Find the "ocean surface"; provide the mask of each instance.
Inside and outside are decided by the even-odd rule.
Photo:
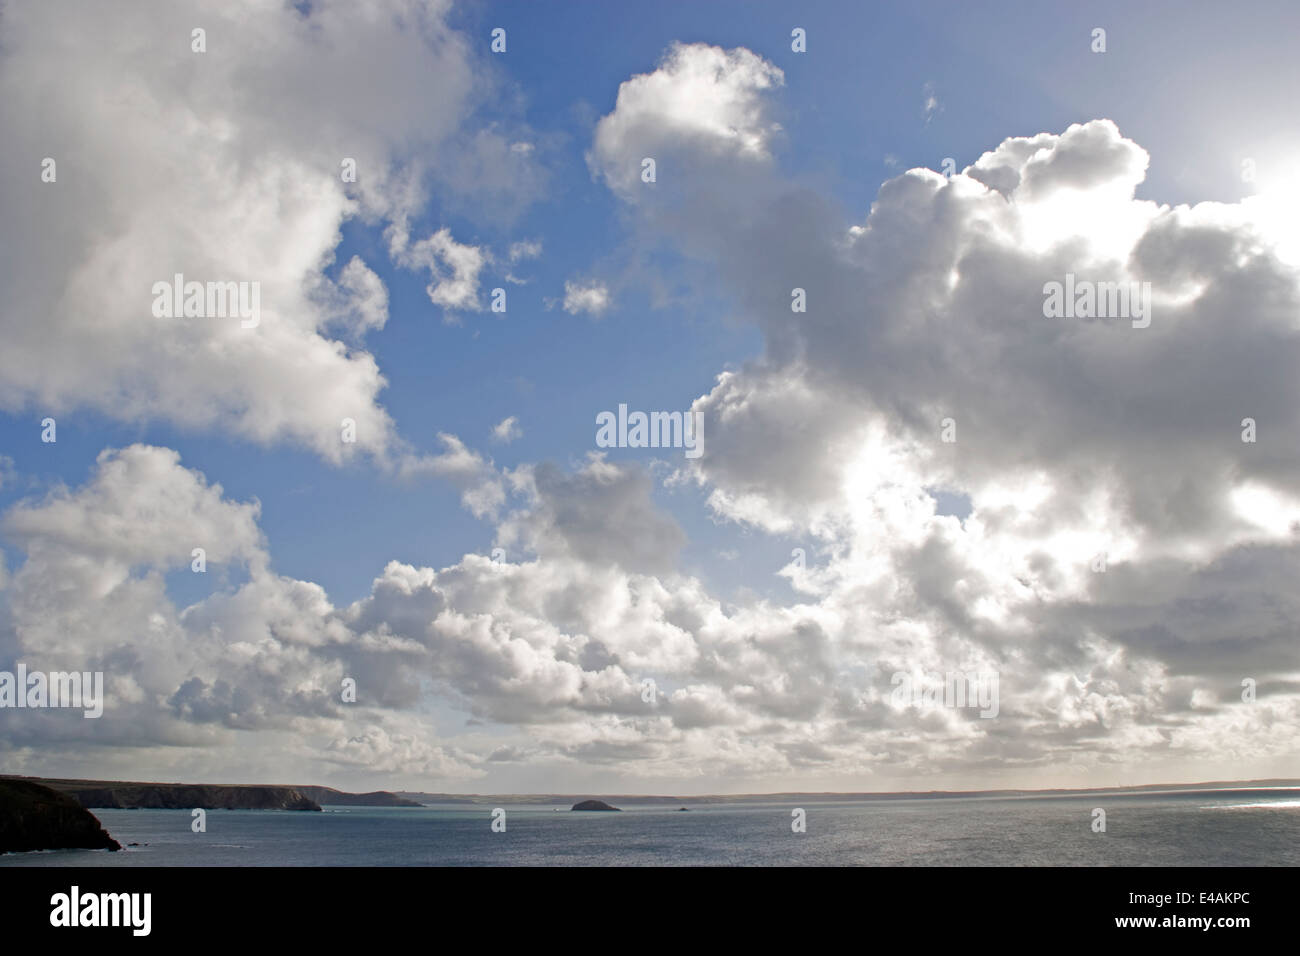
[[[188,810],[93,810],[108,831],[121,843],[147,844],[121,851],[54,851],[0,856],[0,867],[17,866],[539,866],[670,865],[1035,866],[1300,865],[1300,790],[1191,793],[890,799],[841,802],[705,803],[680,813],[675,806],[629,806],[621,812],[570,812],[567,807],[506,805],[506,833],[491,832],[492,806],[445,805],[422,808],[325,807],[325,812],[208,811],[206,833],[193,833]],[[806,833],[793,833],[791,811],[798,805],[806,811]],[[1106,810],[1106,832],[1092,832],[1094,807]]]

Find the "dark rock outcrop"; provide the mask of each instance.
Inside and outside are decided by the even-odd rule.
[[[597,800],[586,800],[575,804],[570,809],[574,811],[614,811],[618,813],[619,809],[601,801]]]
[[[120,850],[121,845],[105,831],[95,817],[70,796],[38,784],[22,780],[0,779],[0,853],[74,848]]]

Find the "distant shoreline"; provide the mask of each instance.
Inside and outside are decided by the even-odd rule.
[[[920,799],[1041,798],[1099,795],[1193,795],[1209,793],[1266,793],[1281,790],[1300,790],[1300,779],[1282,779],[1149,784],[1122,787],[935,791],[788,792],[684,795],[666,795],[611,793],[491,794],[474,794],[392,791],[397,795],[426,804],[561,804],[592,798],[612,803],[649,805],[789,802],[860,802]]]
[[[354,793],[317,785],[176,783],[52,778],[0,774],[0,779],[25,780],[74,796],[86,808],[183,808],[316,810],[319,806],[414,807],[430,804],[458,804],[569,805],[592,798],[616,805],[704,804],[783,802],[858,802],[925,799],[1042,798],[1099,795],[1192,795],[1217,792],[1264,793],[1300,788],[1300,779],[1286,778],[1255,780],[1149,784],[1117,787],[971,790],[808,792],[803,791],[721,794],[637,794],[576,791],[538,794],[451,793],[397,790]]]
[[[385,791],[356,794],[313,785],[171,783],[157,782],[92,780],[69,778],[49,778],[0,775],[0,780],[4,780],[36,784],[73,798],[85,809],[251,809],[320,812],[321,804],[351,806],[401,806],[416,807],[420,804]]]

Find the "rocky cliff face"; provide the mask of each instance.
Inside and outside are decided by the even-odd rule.
[[[351,793],[339,791],[333,788],[318,786],[300,786],[295,788],[310,800],[322,805],[364,806],[369,807],[419,807],[424,805],[386,791],[378,791],[363,793]]]
[[[41,784],[72,797],[84,808],[145,809],[259,809],[320,811],[320,806],[295,788],[269,785],[217,785],[116,782],[44,779]]]
[[[120,850],[121,846],[101,827],[100,822],[71,796],[32,782],[0,779],[0,853],[74,848]]]

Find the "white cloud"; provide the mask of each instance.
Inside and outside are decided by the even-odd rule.
[[[516,416],[509,416],[493,427],[492,434],[495,441],[502,443],[509,443],[523,435]]]
[[[479,274],[488,260],[488,254],[481,248],[456,242],[452,237],[449,229],[445,227],[423,240],[410,244],[405,222],[390,227],[390,251],[395,261],[408,268],[427,270],[433,278],[426,290],[431,302],[449,311],[462,310],[480,311],[482,307],[478,300]]]
[[[505,487],[491,461],[469,448],[455,435],[439,433],[438,438],[445,450],[439,455],[409,455],[400,462],[399,475],[408,478],[426,474],[431,474],[451,481],[462,492],[462,503],[477,517],[494,516],[505,501]]]
[[[942,106],[938,99],[932,83],[926,83],[923,88],[922,92],[923,96],[923,113],[924,119],[927,125],[936,113],[942,111]]]
[[[954,772],[964,780],[996,780],[999,764],[1049,771],[1062,747],[1082,766],[1148,766],[1153,744],[1169,759],[1203,760],[1232,735],[1234,766],[1264,766],[1285,756],[1287,736],[1276,730],[1300,720],[1294,692],[1248,709],[1211,682],[1177,675],[1178,656],[1154,655],[1121,631],[1103,637],[1103,621],[1124,606],[1128,624],[1143,631],[1158,621],[1194,640],[1220,640],[1225,622],[1265,627],[1294,600],[1260,611],[1255,593],[1271,593],[1300,568],[1293,548],[1261,556],[1247,567],[1210,569],[1184,585],[1156,567],[1103,580],[1119,592],[1093,605],[1058,601],[1034,615],[989,545],[895,490],[893,505],[877,491],[873,540],[857,539],[811,575],[815,601],[783,606],[764,601],[728,607],[674,565],[682,534],[651,502],[652,483],[643,471],[593,458],[575,474],[537,465],[519,482],[528,501],[498,528],[509,562],[471,555],[443,570],[390,562],[361,601],[336,609],[320,587],[272,573],[256,523],[256,505],[233,503],[167,449],[136,446],[103,454],[87,485],[10,509],[2,528],[28,556],[6,592],[13,613],[0,633],[0,657],[51,668],[103,669],[109,691],[103,731],[93,742],[68,730],[49,712],[14,714],[0,749],[16,771],[53,772],[45,753],[102,775],[125,751],[211,778],[248,770],[313,777],[322,758],[359,781],[380,773],[416,783],[484,778],[519,767],[620,774],[623,779],[690,779],[716,789],[791,779],[864,779],[903,785]],[[891,705],[891,672],[954,668],[1000,672],[1002,716],[989,722],[953,710],[925,714]],[[247,567],[247,583],[222,586],[187,609],[172,606],[162,575],[187,568],[193,541],[209,542],[210,575],[233,563]],[[421,711],[431,699],[502,728],[518,745],[502,748],[502,730],[431,733]],[[1266,680],[1286,658],[1287,633],[1253,647],[1243,664]],[[1181,593],[1214,596],[1217,618],[1186,608]],[[342,677],[357,681],[358,703],[339,702]],[[456,446],[450,449],[466,476],[478,466]],[[988,601],[1006,604],[1006,617],[978,611]],[[1175,736],[1162,736],[1171,713],[1179,720]],[[658,687],[654,701],[642,694],[647,677]]]
[[[260,443],[293,441],[337,462],[354,449],[384,457],[399,443],[391,420],[377,399],[386,383],[370,353],[330,338],[330,326],[357,337],[384,324],[384,297],[378,278],[358,259],[345,266],[336,287],[323,278],[347,217],[401,217],[420,207],[429,188],[446,184],[466,150],[508,157],[457,186],[457,196],[472,204],[480,197],[532,198],[535,179],[503,133],[491,143],[466,141],[460,126],[497,85],[465,38],[447,28],[441,4],[315,2],[307,14],[280,2],[202,2],[159,8],[59,1],[6,8],[0,83],[42,91],[38,108],[30,95],[0,100],[7,148],[0,160],[0,203],[10,221],[40,225],[6,231],[0,242],[0,284],[7,290],[0,311],[0,409],[55,414],[86,407],[123,421],[165,421],[188,428],[217,429]],[[151,315],[152,285],[180,273],[192,281],[260,282],[261,322],[252,330],[222,319],[157,319]],[[427,253],[450,263],[450,273],[432,286],[431,297],[449,309],[472,304],[477,268],[473,249],[434,238]],[[190,52],[190,30],[198,22],[207,29],[207,53]],[[342,418],[358,422],[355,446],[337,440]],[[56,159],[57,182],[40,181],[40,158]],[[357,182],[345,184],[340,175],[344,158],[356,160]],[[412,89],[422,90],[419,110],[407,107]]]
[[[318,295],[326,314],[343,329],[359,339],[369,330],[382,328],[388,320],[388,291],[379,277],[359,256],[354,256],[340,272],[336,283],[322,276]]]
[[[612,300],[609,290],[603,282],[594,280],[566,280],[563,309],[572,315],[586,312],[595,316],[600,316],[611,306]]]
[[[720,517],[818,544],[828,559],[790,577],[823,611],[857,624],[837,633],[880,651],[890,643],[886,621],[909,621],[917,634],[897,663],[983,662],[1017,685],[1026,709],[981,731],[980,753],[1044,760],[1064,701],[1048,689],[1070,686],[1069,673],[1108,673],[1118,659],[1143,681],[1114,683],[1092,721],[1105,721],[1105,739],[1087,759],[1123,763],[1165,736],[1157,729],[1191,699],[1188,681],[1212,681],[1218,707],[1175,738],[1182,768],[1215,755],[1211,743],[1243,714],[1233,704],[1245,671],[1271,673],[1284,691],[1269,719],[1296,712],[1297,668],[1283,651],[1282,632],[1259,620],[1240,595],[1264,545],[1288,567],[1300,556],[1291,514],[1300,502],[1300,422],[1293,385],[1300,350],[1290,322],[1300,296],[1286,229],[1248,203],[1171,208],[1133,198],[1149,156],[1106,120],[1007,141],[951,181],[923,169],[886,182],[864,223],[849,226],[828,203],[782,179],[772,164],[756,165],[732,190],[713,187],[736,166],[715,141],[683,148],[675,190],[700,202],[675,206],[671,217],[626,183],[609,182],[637,214],[633,242],[670,242],[720,276],[768,341],[764,358],[725,375],[695,407],[709,418],[710,447],[694,474]],[[1043,285],[1069,273],[1099,281],[1151,282],[1156,312],[1148,329],[1122,320],[1050,320],[1043,317]],[[1258,410],[1276,429],[1266,457],[1239,439],[1243,406]],[[937,514],[929,488],[969,495],[973,511],[964,521]],[[1188,594],[1211,595],[1224,616],[1211,625],[1177,609]],[[1206,645],[1211,633],[1232,634],[1232,676]],[[954,445],[940,441],[941,421],[951,415],[958,430]],[[1092,573],[1089,562],[1103,549],[1111,558],[1109,574]],[[807,290],[808,312],[789,309],[794,287]],[[621,102],[597,129],[623,127]],[[1276,602],[1268,575],[1253,585]],[[1288,600],[1284,620],[1300,622],[1300,610]]]
[[[715,159],[729,157],[749,161],[765,160],[780,126],[770,116],[764,92],[783,84],[783,71],[742,47],[728,51],[707,44],[673,44],[655,72],[634,76],[620,85],[614,110],[597,123],[589,162],[613,189],[628,199],[636,196],[641,188],[642,160],[647,157],[656,159],[660,180],[669,182],[682,172],[674,166],[674,160],[702,152]]]
[[[727,603],[679,565],[686,534],[657,504],[651,474],[593,456],[571,471],[543,461],[508,473],[449,433],[438,455],[404,457],[399,471],[451,480],[472,512],[493,521],[505,562],[470,553],[446,568],[390,561],[361,600],[336,608],[322,587],[272,572],[255,502],[234,502],[168,450],[141,446],[103,453],[87,483],[11,507],[0,528],[26,556],[8,580],[0,658],[106,670],[111,692],[102,737],[90,743],[44,712],[17,715],[0,745],[8,766],[38,772],[49,753],[103,767],[125,750],[212,771],[214,756],[276,776],[311,772],[323,753],[339,768],[463,780],[521,767],[529,772],[600,768],[626,779],[678,779],[712,789],[778,788],[789,779],[879,789],[944,778],[966,785],[1087,783],[1096,773],[1269,777],[1287,764],[1300,721],[1300,676],[1296,662],[1300,426],[1297,270],[1283,251],[1291,226],[1260,202],[1171,208],[1134,198],[1149,157],[1107,120],[1005,141],[953,179],[915,169],[886,183],[862,222],[844,222],[835,204],[781,178],[770,98],[781,73],[750,52],[676,46],[659,69],[622,85],[615,110],[597,125],[591,165],[632,210],[632,242],[667,240],[723,281],[767,343],[762,357],[723,374],[694,407],[709,418],[707,451],[690,473],[720,521],[783,537],[780,560],[797,544],[810,560],[778,569],[797,595],[785,603],[749,595]],[[1066,275],[1152,282],[1157,309],[1151,324],[1043,318],[1043,284]],[[1002,702],[997,720],[951,709],[925,713],[891,703],[891,673],[997,672]],[[383,323],[382,285],[355,259],[333,287],[316,283],[313,322],[338,322],[356,336]],[[482,267],[445,230],[402,250],[460,302]],[[229,567],[248,576],[180,609],[167,594],[166,574],[188,568],[192,547],[205,546],[214,576]],[[312,255],[286,274],[317,277],[340,212],[317,227]],[[609,306],[604,285],[565,283],[568,311]],[[660,158],[659,199],[650,204],[635,171],[647,153]],[[938,513],[936,490],[970,499],[967,517]],[[356,678],[362,698],[348,711],[336,693],[343,676]],[[1240,679],[1257,678],[1263,692],[1254,705],[1240,701]],[[1257,444],[1239,440],[1246,414],[1265,424]],[[449,711],[480,726],[431,729]],[[807,290],[808,312],[791,312],[791,288]],[[944,417],[955,419],[956,442],[939,439]],[[1104,574],[1089,567],[1098,550],[1109,554]]]
[[[510,263],[515,263],[522,260],[535,259],[541,255],[543,248],[541,240],[522,240],[511,244],[508,254]]]

